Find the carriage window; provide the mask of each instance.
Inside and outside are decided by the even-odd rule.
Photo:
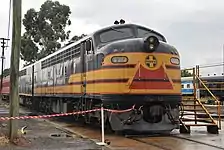
[[[224,84],[222,82],[221,87],[222,88],[224,88]]]
[[[184,88],[184,85],[182,83],[181,87]]]
[[[161,41],[166,41],[163,39],[164,38],[159,35],[154,33],[153,33],[149,30],[143,28],[139,28],[137,29],[138,35],[137,37],[141,37],[139,38],[144,37],[151,35],[155,36]]]
[[[130,38],[134,36],[132,31],[131,28],[111,28],[111,29],[100,34],[100,41],[103,43],[111,42],[117,40],[125,39]]]
[[[221,84],[219,83],[217,83],[216,87],[219,88],[221,88]]]
[[[190,88],[190,84],[187,84],[187,88]]]

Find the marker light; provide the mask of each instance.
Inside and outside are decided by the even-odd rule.
[[[170,60],[171,64],[178,65],[180,64],[180,62],[178,58],[174,57],[170,58]]]
[[[125,56],[114,56],[111,58],[111,62],[114,63],[127,63],[128,62],[128,58]]]

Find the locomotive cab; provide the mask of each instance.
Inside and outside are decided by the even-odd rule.
[[[104,46],[113,42],[114,42],[127,39],[140,38],[146,38],[147,41],[148,37],[153,36],[157,38],[157,41],[167,42],[164,36],[159,33],[155,31],[138,25],[130,24],[123,24],[121,25],[117,25],[106,28],[105,28],[94,33],[93,37],[94,37],[96,49],[99,49]]]

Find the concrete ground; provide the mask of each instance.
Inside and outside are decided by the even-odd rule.
[[[66,133],[56,128],[42,119],[28,119],[24,120],[19,120],[19,129],[20,129],[25,126],[27,126],[26,132],[28,132],[24,135],[23,136],[20,132],[21,137],[20,140],[15,142],[17,144],[10,144],[8,143],[8,139],[3,136],[8,133],[8,121],[0,121],[0,149],[3,150],[75,150],[88,150],[96,150],[107,149],[97,145],[92,141],[88,139],[80,138],[82,137],[72,134]],[[2,105],[0,107],[0,117],[8,116],[8,114],[9,110]],[[28,112],[22,115],[27,115],[30,113]]]
[[[173,150],[213,150],[224,149],[223,142],[224,144],[224,121],[222,124],[222,129],[218,135],[210,134],[207,133],[205,127],[192,127],[192,133],[188,135],[179,134],[177,130],[176,132],[177,136],[182,138],[162,137],[148,137],[138,138],[143,142],[141,142],[120,136],[115,135],[105,134],[105,138],[111,142],[108,147],[101,147],[95,144],[93,140],[100,141],[101,139],[101,135],[100,128],[93,130],[95,129],[80,126],[72,123],[63,122],[50,119],[45,119],[50,121],[46,121],[43,119],[28,119],[26,120],[19,120],[19,124],[20,128],[26,125],[27,127],[27,134],[18,142],[17,146],[7,144],[7,139],[5,139],[0,135],[0,150],[53,150],[91,150],[99,150],[103,149],[106,150],[110,149],[124,150],[128,149],[132,150],[139,149],[143,150],[147,149],[154,150],[162,150],[160,149]],[[8,129],[7,121],[0,121],[0,134],[3,133]],[[0,105],[0,116],[8,116],[8,109]],[[30,112],[24,111],[23,112],[21,108],[21,113],[26,113],[23,115],[31,115]],[[62,131],[57,128],[65,129]],[[186,138],[190,140],[184,140],[183,138]],[[88,138],[92,139],[91,141]]]

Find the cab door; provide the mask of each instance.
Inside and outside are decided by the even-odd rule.
[[[84,97],[86,93],[86,59],[85,46],[85,42],[82,42],[81,44],[80,53],[81,57],[80,55],[80,66],[81,66],[80,70],[81,74],[80,79],[81,77],[81,83],[82,83],[80,87],[81,89],[80,88],[81,92],[81,96]]]
[[[87,72],[93,70],[94,66],[93,52],[92,43],[91,39],[87,39],[87,40],[81,43],[81,50],[80,54],[81,54],[80,60],[81,66],[81,80],[82,84],[81,91],[82,95],[86,95],[87,91],[88,93],[87,89],[88,83],[87,85],[87,77],[89,80],[90,79],[94,78],[92,76],[88,76],[88,78],[87,76]]]
[[[86,62],[87,66],[86,70],[88,73],[86,74],[88,81],[94,81],[95,79],[95,73],[91,72],[94,70],[95,70],[96,66],[95,68],[95,60],[96,60],[94,56],[94,54],[93,43],[91,39],[88,39],[86,42]],[[87,87],[89,96],[93,96],[94,91],[95,87],[93,86],[96,84],[87,84]]]

